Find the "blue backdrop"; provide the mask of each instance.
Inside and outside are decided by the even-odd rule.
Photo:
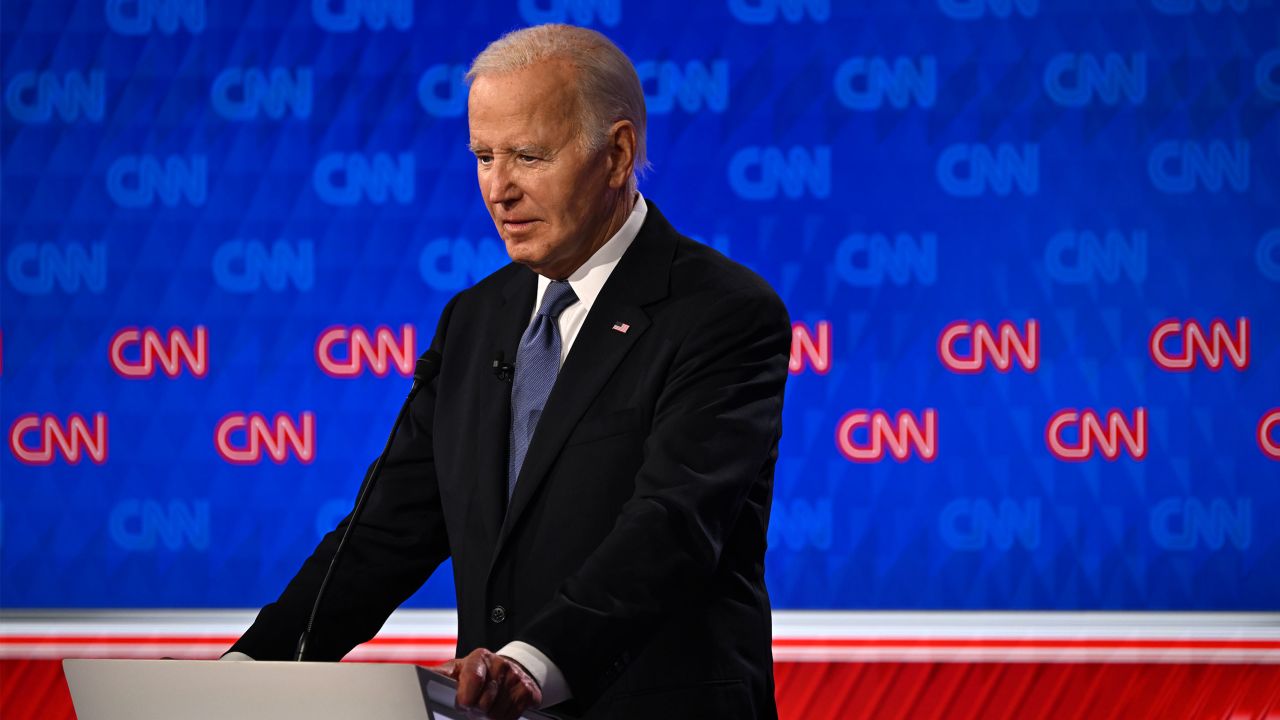
[[[652,169],[640,187],[678,227],[755,269],[779,291],[797,324],[767,563],[776,608],[1280,609],[1280,97],[1280,12],[1257,0],[904,0],[861,2],[826,0],[479,0],[462,4],[413,0],[123,0],[4,2],[0,20],[3,66],[0,418],[9,444],[0,461],[0,604],[6,607],[251,607],[273,598],[322,534],[347,511],[365,467],[379,449],[409,381],[404,378],[448,298],[506,261],[475,184],[461,76],[471,58],[500,33],[531,23],[565,21],[601,28],[636,62],[648,94]],[[438,573],[411,603],[447,607],[453,600],[448,571]]]

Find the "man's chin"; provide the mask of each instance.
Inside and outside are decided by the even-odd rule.
[[[506,245],[507,252],[512,262],[523,265],[536,272],[544,265],[545,261],[543,254],[536,252],[525,243],[512,243],[508,242]]]
[[[504,238],[504,244],[508,255],[512,261],[520,264],[529,265],[538,259],[537,254],[525,243],[517,242],[513,242]]]

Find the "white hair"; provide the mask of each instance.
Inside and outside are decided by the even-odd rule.
[[[510,32],[489,44],[473,61],[465,77],[468,84],[484,74],[504,74],[550,60],[562,60],[576,69],[575,83],[577,92],[579,137],[588,151],[595,151],[604,145],[609,128],[620,119],[630,121],[635,127],[637,136],[633,172],[628,188],[634,190],[638,175],[649,167],[646,146],[646,110],[642,86],[633,64],[619,48],[603,34],[590,29],[562,24],[544,24]]]

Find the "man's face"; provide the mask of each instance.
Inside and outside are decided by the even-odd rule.
[[[548,61],[509,73],[479,76],[473,81],[468,98],[470,145],[476,156],[479,185],[487,207],[513,261],[524,264],[540,274],[557,280],[567,277],[607,241],[612,207],[618,188],[610,188],[610,163],[607,153],[585,151],[579,138],[576,95],[573,89],[575,69],[558,61]]]

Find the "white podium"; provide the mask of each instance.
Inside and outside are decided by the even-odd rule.
[[[132,660],[70,659],[62,662],[78,720],[357,720],[365,717],[392,720],[462,720],[467,716],[454,708],[455,682],[424,668],[410,664],[291,662],[229,662],[177,660]],[[531,720],[551,717],[531,711],[522,716]]]

